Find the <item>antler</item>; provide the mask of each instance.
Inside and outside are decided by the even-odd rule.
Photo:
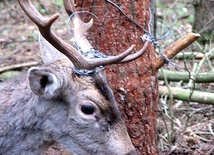
[[[73,35],[74,33],[73,39],[79,47],[83,53],[86,52],[87,52],[92,48],[93,48],[91,44],[89,43],[84,34],[92,27],[93,23],[93,18],[87,23],[83,22],[80,18],[78,14],[74,14],[72,19],[73,25]],[[66,11],[68,15],[68,16],[72,16],[72,15],[75,11],[74,0],[63,0],[64,6]]]
[[[59,51],[68,57],[72,62],[76,68],[90,70],[95,68],[99,66],[104,66],[110,64],[124,63],[125,62],[131,61],[141,56],[142,54],[145,50],[147,46],[147,44],[145,44],[143,48],[135,54],[129,55],[132,51],[134,47],[134,45],[133,45],[121,54],[115,56],[111,56],[106,58],[88,59],[78,52],[75,48],[58,37],[55,33],[51,31],[51,26],[54,22],[59,16],[59,14],[57,13],[53,15],[48,19],[44,17],[37,11],[33,5],[30,0],[18,0],[21,7],[28,17],[37,25],[42,36],[52,45]],[[75,14],[74,21],[74,33],[75,31],[74,38],[79,41],[78,42],[78,46],[80,46],[81,50],[85,51],[89,50],[93,47],[83,35],[92,25],[93,24],[93,20],[91,20],[87,23],[85,23],[81,20],[77,14]],[[74,12],[75,12],[74,0],[64,0],[64,5],[68,15],[70,15]]]

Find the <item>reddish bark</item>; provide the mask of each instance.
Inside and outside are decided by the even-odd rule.
[[[155,58],[152,46],[151,45],[142,57],[135,61],[127,64],[109,66],[106,70],[109,83],[113,89],[121,111],[134,145],[135,145],[141,155],[153,155],[157,154],[157,136],[156,129],[157,107],[158,102],[157,81],[156,75],[152,75],[152,62]],[[143,42],[139,37],[145,33],[132,23],[113,6],[103,0],[84,0],[76,2],[78,10],[86,10],[92,12],[99,18],[101,25],[95,23],[90,32],[90,38],[93,38],[91,43],[101,51],[107,54],[115,55],[127,49],[131,44],[135,44],[138,50],[143,46]],[[134,0],[121,0],[119,1],[111,0],[120,6],[129,16],[133,18],[143,27],[147,29],[147,25],[149,21],[149,0],[138,1]]]

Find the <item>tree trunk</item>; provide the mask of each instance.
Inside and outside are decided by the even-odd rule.
[[[194,0],[193,3],[195,10],[194,22],[193,27],[193,31],[201,34],[202,37],[199,40],[200,42],[204,44],[209,42],[209,41],[212,37],[212,42],[214,39],[214,14],[213,16],[214,10],[213,12],[214,5],[214,1],[210,0]]]
[[[151,44],[142,57],[135,61],[127,64],[117,65],[113,65],[106,68],[108,82],[113,90],[118,102],[121,111],[134,145],[137,148],[140,155],[155,155],[158,153],[157,146],[157,134],[156,129],[158,97],[158,93],[157,88],[158,88],[156,75],[152,75],[152,62],[155,57],[153,48]],[[143,41],[139,37],[145,33],[137,27],[131,22],[112,5],[104,0],[85,0],[83,1],[76,1],[78,10],[86,10],[91,12],[97,16],[99,20],[99,24],[96,21],[89,34],[93,45],[106,54],[116,55],[124,51],[133,44],[135,44],[138,51],[143,45]],[[132,18],[143,27],[146,29],[150,18],[149,12],[150,0],[143,0],[139,1],[131,0],[119,0],[121,1],[111,0],[121,7],[128,16]]]

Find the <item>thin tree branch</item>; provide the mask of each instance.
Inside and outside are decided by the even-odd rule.
[[[25,67],[34,66],[38,65],[40,63],[36,62],[27,62],[29,63],[15,64],[17,65],[8,66],[0,68],[0,73],[10,70],[21,68]]]
[[[173,58],[175,55],[184,49],[195,41],[200,37],[200,34],[196,33],[190,33],[185,36],[181,38],[167,47],[166,50],[164,50],[163,54],[169,59]],[[156,73],[158,70],[159,69],[163,66],[164,66],[165,62],[163,58],[161,56],[159,57],[154,60],[153,67],[153,73]]]

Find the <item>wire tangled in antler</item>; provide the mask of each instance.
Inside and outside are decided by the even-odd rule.
[[[104,58],[105,58],[108,56],[106,55],[98,50],[97,50],[94,48],[92,48],[86,52],[83,52],[80,46],[79,45],[79,41],[83,35],[84,36],[88,34],[82,34],[79,39],[75,39],[73,36],[72,37],[70,40],[78,51],[85,57],[89,59]],[[74,72],[78,75],[81,76],[91,76],[97,74],[106,68],[103,66],[101,66],[92,70],[80,70],[75,67],[73,67]],[[69,21],[71,21],[71,20],[76,14],[85,13],[92,15],[96,20],[100,23],[100,22],[97,16],[94,14],[88,11],[75,11],[77,12],[73,12],[69,17]],[[73,29],[69,27],[69,33],[72,35],[72,33]]]

